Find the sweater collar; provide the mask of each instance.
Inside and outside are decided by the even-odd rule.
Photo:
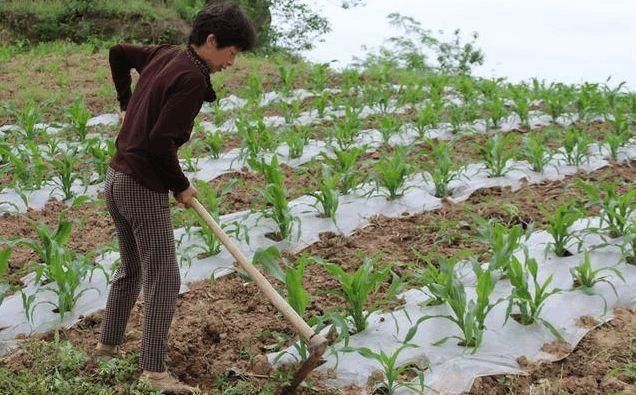
[[[187,56],[191,63],[195,65],[199,71],[203,74],[206,80],[207,88],[206,96],[204,100],[208,102],[212,102],[216,100],[216,94],[212,86],[210,78],[210,69],[202,58],[196,53],[191,46],[188,46],[186,50]]]

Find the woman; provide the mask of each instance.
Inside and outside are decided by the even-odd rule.
[[[252,49],[257,41],[253,23],[237,5],[229,3],[206,5],[194,19],[187,49],[170,46],[144,47],[121,44],[111,47],[109,61],[122,113],[123,123],[116,142],[116,153],[110,164],[105,189],[105,196],[109,212],[115,223],[121,256],[121,265],[113,279],[104,315],[96,356],[102,358],[116,356],[122,343],[130,312],[139,294],[142,279],[144,292],[143,333],[140,356],[142,375],[149,383],[152,390],[192,394],[196,389],[188,386],[169,375],[164,362],[169,331],[180,286],[180,276],[169,209],[168,194],[172,190],[177,201],[189,208],[196,191],[182,172],[176,150],[189,140],[194,120],[204,101],[212,102],[217,98],[210,82],[210,74],[232,66],[238,52]],[[130,70],[134,67],[141,76],[132,95]]]

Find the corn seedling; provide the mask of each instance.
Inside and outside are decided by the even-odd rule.
[[[259,73],[250,73],[247,78],[247,91],[246,98],[251,101],[260,106],[261,101],[263,97],[263,91],[261,77]]]
[[[626,131],[620,134],[613,133],[607,134],[604,140],[605,145],[609,148],[609,159],[613,161],[618,161],[618,155],[619,149],[625,146],[630,139],[630,135],[628,131]]]
[[[615,267],[608,266],[596,269],[592,268],[589,251],[585,251],[584,260],[582,263],[569,269],[573,279],[573,288],[578,289],[589,295],[597,293],[592,289],[596,284],[604,282],[610,285],[616,296],[618,296],[614,284],[609,280],[610,276],[608,275],[601,275],[602,272],[612,272],[625,283],[625,280],[621,272]]]
[[[71,311],[82,294],[94,288],[86,288],[80,291],[79,288],[81,283],[88,273],[93,271],[96,267],[90,261],[88,257],[68,252],[61,261],[55,261],[53,265],[47,264],[41,264],[36,269],[36,277],[40,278],[44,277],[54,282],[56,286],[48,289],[55,293],[58,298],[57,303],[47,301],[43,303],[51,304],[56,308],[56,312],[60,314],[63,320],[64,314]]]
[[[395,394],[399,388],[407,388],[418,393],[423,393],[425,387],[423,374],[421,370],[409,364],[398,364],[398,356],[407,348],[415,348],[419,346],[409,343],[413,338],[417,332],[417,326],[412,329],[408,331],[400,346],[389,354],[382,350],[378,352],[372,350],[366,347],[345,347],[340,351],[345,352],[356,352],[365,358],[374,360],[381,365],[384,376],[381,393],[389,395]],[[415,371],[419,380],[419,385],[414,385],[410,383],[399,381],[400,377],[406,374],[409,371]],[[380,392],[376,389],[375,393]]]
[[[67,108],[66,116],[72,126],[74,130],[82,141],[85,140],[88,128],[87,127],[88,122],[92,115],[90,111],[86,108],[83,98],[78,97],[68,109]]]
[[[565,113],[566,110],[571,98],[571,89],[560,83],[557,84],[553,83],[547,88],[542,89],[541,96],[547,112],[550,116],[553,123],[556,123],[558,117]]]
[[[272,208],[263,211],[262,216],[266,218],[270,218],[274,220],[278,228],[278,232],[276,236],[281,239],[287,239],[291,234],[294,224],[299,222],[299,218],[293,215],[290,210],[287,198],[287,189],[285,188],[283,174],[276,155],[274,155],[269,164],[263,160],[258,161],[254,160],[247,161],[251,167],[265,176],[267,185],[259,191],[260,197]]]
[[[446,196],[448,193],[448,187],[451,181],[459,178],[461,174],[462,166],[452,160],[450,153],[450,148],[446,142],[440,139],[433,147],[431,153],[431,157],[435,163],[429,164],[425,162],[424,167],[428,174],[435,187],[435,197],[441,198]]]
[[[9,290],[9,286],[3,282],[1,280],[4,279],[5,274],[8,272],[10,255],[12,254],[12,247],[5,247],[0,249],[0,306],[4,299],[5,293]]]
[[[509,85],[509,89],[511,94],[514,105],[512,109],[514,113],[518,116],[522,125],[527,126],[529,125],[529,116],[530,102],[529,95],[530,93],[528,89],[525,85]]]
[[[293,125],[300,115],[301,111],[301,106],[302,102],[299,100],[292,100],[289,104],[283,101],[282,100],[280,104],[286,124],[289,125]]]
[[[545,137],[539,134],[532,133],[526,138],[522,153],[523,158],[531,165],[533,171],[540,173],[543,173],[545,168],[554,156],[553,154],[547,146]]]
[[[464,102],[472,102],[476,99],[477,95],[477,87],[474,80],[468,76],[459,76],[456,81],[456,88],[461,95]]]
[[[320,118],[324,118],[326,108],[330,101],[331,97],[329,93],[330,92],[324,91],[315,97],[314,105],[318,114],[319,119]]]
[[[440,257],[438,266],[436,266],[428,260],[426,268],[416,270],[416,275],[421,284],[428,289],[427,293],[431,298],[426,301],[426,305],[438,305],[443,304],[445,300],[440,293],[436,293],[430,290],[433,287],[444,287],[448,285],[454,275],[453,272],[455,264],[444,257]]]
[[[348,68],[343,70],[340,75],[342,80],[342,85],[343,91],[348,93],[351,90],[359,88],[361,86],[360,73],[356,70],[352,68]]]
[[[540,322],[558,339],[562,341],[564,340],[562,336],[551,323],[540,317],[545,301],[552,295],[562,292],[562,290],[557,288],[548,290],[554,275],[550,275],[542,284],[538,279],[538,264],[536,260],[528,255],[527,250],[525,253],[525,259],[523,263],[514,256],[507,270],[507,275],[513,288],[510,296],[507,310],[505,323],[511,315],[513,307],[517,307],[519,312],[517,321],[523,325],[530,325],[536,322]],[[532,286],[530,286],[530,280],[532,280]]]
[[[93,138],[87,141],[87,152],[91,155],[92,161],[95,167],[95,170],[98,175],[98,182],[104,180],[108,169],[109,163],[115,152],[115,142],[111,139],[105,139]]]
[[[189,172],[193,172],[197,171],[198,167],[198,162],[200,158],[195,156],[194,152],[197,147],[197,145],[193,140],[183,146],[180,151],[181,161],[183,165],[185,170]],[[200,139],[196,141],[201,141]]]
[[[366,180],[366,174],[363,173],[355,166],[360,158],[366,151],[366,147],[353,147],[348,150],[344,150],[334,149],[333,152],[336,158],[332,158],[323,153],[321,155],[330,168],[337,174],[340,180],[339,187],[340,193],[344,195],[349,194]]]
[[[508,112],[501,97],[493,97],[490,101],[486,102],[486,110],[488,114],[488,119],[490,127],[494,129],[499,128],[503,119],[507,116]]]
[[[338,120],[335,126],[335,129],[332,136],[332,142],[334,139],[339,149],[344,150],[350,149],[355,141],[360,132],[360,121],[357,114],[352,107],[346,107],[345,112],[346,114],[344,118]]]
[[[265,151],[272,152],[278,145],[277,136],[271,128],[267,127],[262,119],[257,120],[256,125],[252,125],[249,121],[242,119],[237,121],[237,127],[239,136],[242,138],[241,147],[241,157],[256,158],[261,151]]]
[[[401,126],[401,122],[396,118],[392,115],[387,115],[380,119],[379,124],[379,129],[381,133],[383,142],[385,144],[389,144],[390,139],[399,131]]]
[[[547,214],[547,225],[546,230],[553,238],[553,242],[549,244],[547,251],[552,249],[558,257],[563,257],[572,255],[571,251],[568,251],[567,246],[574,240],[580,240],[580,238],[572,231],[570,229],[574,222],[581,218],[583,216],[580,210],[575,209],[572,205],[560,205],[552,215]]]
[[[338,186],[340,182],[340,176],[338,173],[332,174],[329,166],[323,164],[322,171],[322,176],[319,190],[315,192],[311,192],[308,194],[316,199],[316,201],[313,206],[318,209],[320,205],[320,215],[326,218],[331,218],[335,224],[336,218],[336,213],[339,205],[338,192]]]
[[[72,187],[75,181],[80,179],[79,173],[75,171],[77,161],[78,149],[73,147],[72,149],[68,149],[63,152],[57,157],[52,159],[51,163],[57,172],[57,176],[54,180],[56,188],[60,189],[64,196],[65,201],[73,197]]]
[[[588,155],[589,148],[592,140],[582,131],[577,129],[568,129],[565,133],[563,139],[563,151],[567,165],[580,166],[585,160],[589,160]]]
[[[443,300],[451,307],[452,315],[427,315],[419,319],[416,326],[429,319],[436,318],[444,318],[456,324],[462,332],[462,336],[447,336],[433,344],[437,345],[442,344],[453,338],[459,340],[458,345],[473,348],[474,353],[481,344],[486,327],[485,320],[490,311],[503,300],[491,302],[490,296],[496,284],[489,270],[483,270],[475,262],[473,269],[477,277],[476,289],[477,299],[468,301],[464,286],[453,270],[452,275],[443,284],[430,284],[429,289],[435,297]]]
[[[298,73],[298,69],[294,65],[290,65],[284,62],[278,62],[277,65],[278,70],[280,79],[282,84],[282,91],[285,93],[290,93],[294,88],[294,79],[297,73]]]
[[[525,232],[519,224],[507,229],[504,225],[494,221],[487,221],[479,217],[474,217],[474,221],[477,225],[477,229],[478,239],[488,245],[492,255],[489,261],[489,270],[493,271],[496,270],[500,271],[505,275],[508,267],[513,256],[514,251],[521,247],[523,240],[527,240],[531,232],[531,226]]]
[[[414,172],[414,166],[407,161],[407,151],[403,146],[399,146],[394,149],[393,154],[389,156],[385,153],[381,159],[374,165],[374,178],[376,185],[376,191],[379,191],[381,188],[388,193],[387,200],[393,200],[401,196],[405,191],[405,185],[407,178]]]
[[[425,133],[427,128],[435,128],[439,120],[438,114],[434,108],[430,105],[426,105],[423,109],[418,112],[416,119],[414,124],[420,138],[425,138]]]
[[[599,89],[599,85],[595,83],[584,83],[580,88],[574,102],[574,107],[575,107],[580,120],[586,120],[590,114],[596,113],[602,110],[603,100],[603,96]]]
[[[218,130],[217,131],[211,132],[205,134],[205,142],[211,153],[214,159],[218,159],[224,147],[224,135],[222,131]]]
[[[329,63],[324,63],[320,64],[316,64],[312,66],[311,70],[313,89],[314,92],[321,92],[327,87],[329,67]]]
[[[346,273],[340,266],[324,261],[320,261],[326,271],[335,277],[341,288],[329,292],[343,298],[346,302],[345,311],[352,320],[355,328],[355,333],[359,333],[365,329],[367,325],[367,319],[373,310],[373,306],[365,312],[365,307],[370,296],[376,293],[381,285],[386,279],[390,271],[390,267],[380,269],[376,268],[373,260],[369,257],[365,257],[361,266],[354,273]]]
[[[310,295],[303,285],[303,279],[306,268],[315,261],[306,255],[299,257],[293,265],[285,259],[283,269],[278,262],[282,259],[279,250],[273,246],[266,249],[258,249],[254,254],[253,262],[262,264],[266,271],[276,279],[285,284],[287,299],[289,304],[301,317],[305,314],[310,301]],[[293,344],[300,357],[301,361],[306,360],[309,356],[307,344],[302,340]],[[279,357],[283,357],[282,353]]]
[[[627,263],[632,265],[636,265],[636,221],[632,221],[627,227],[624,234],[623,238],[623,242],[620,247]]]
[[[485,145],[479,149],[490,177],[500,177],[505,175],[510,169],[509,162],[515,155],[514,150],[510,148],[513,135],[511,134],[504,135],[497,133],[486,141]]]
[[[18,124],[23,130],[25,135],[29,140],[33,140],[37,136],[38,132],[35,126],[41,121],[42,115],[36,104],[33,101],[29,100],[24,105],[21,111],[14,113]]]
[[[21,297],[23,310],[25,314],[25,317],[29,323],[33,323],[34,312],[36,305],[35,300],[36,294],[27,295],[24,291],[24,289],[20,289],[20,293]],[[37,289],[36,292],[37,294]]]
[[[603,86],[603,91],[605,104],[606,108],[610,111],[614,111],[618,103],[618,100],[622,93],[622,90],[626,83],[623,81],[614,88],[610,88],[606,82]]]
[[[219,223],[221,199],[232,189],[238,180],[237,179],[233,179],[222,188],[221,192],[217,194],[216,190],[207,183],[202,181],[196,182],[197,192],[198,190],[197,197],[206,208],[215,221]],[[215,255],[221,252],[221,242],[211,229],[206,224],[204,220],[197,215],[197,220],[200,225],[199,234],[204,240],[206,252],[205,251],[205,256]]]
[[[300,127],[289,128],[282,134],[282,140],[288,145],[289,158],[294,159],[300,158],[303,154],[305,145],[309,142],[309,138],[311,134],[311,128],[303,126],[298,126]]]
[[[452,128],[453,133],[455,134],[460,132],[465,119],[464,107],[459,105],[451,104],[448,109],[448,120]]]
[[[625,234],[627,229],[631,222],[630,218],[636,209],[636,189],[632,189],[623,195],[619,195],[617,192],[618,185],[614,183],[608,183],[600,185],[595,185],[584,183],[579,184],[586,192],[592,204],[601,205],[601,229],[609,232],[610,237],[615,238],[619,237]]]

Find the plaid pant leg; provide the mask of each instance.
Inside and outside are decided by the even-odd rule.
[[[109,168],[107,175],[104,195],[106,200],[108,210],[114,222],[118,237],[121,263],[117,271],[113,277],[102,323],[100,343],[110,345],[118,345],[122,343],[127,323],[133,306],[138,297],[141,287],[141,265],[137,246],[131,225],[119,211],[114,194],[114,189],[121,189],[121,178],[113,169]]]

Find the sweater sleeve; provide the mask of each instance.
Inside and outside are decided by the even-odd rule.
[[[117,92],[117,98],[120,104],[120,110],[125,111],[131,96],[131,83],[132,81],[130,72],[133,68],[140,74],[150,58],[155,47],[145,46],[139,46],[124,44],[119,44],[110,48],[109,55],[109,62],[111,69],[112,78]]]
[[[153,161],[167,188],[176,194],[188,188],[189,183],[180,166],[177,154],[178,147],[189,139],[193,121],[202,106],[205,93],[204,87],[200,81],[190,76],[185,76],[175,84],[175,88],[161,109],[159,116],[149,135],[148,148]]]

